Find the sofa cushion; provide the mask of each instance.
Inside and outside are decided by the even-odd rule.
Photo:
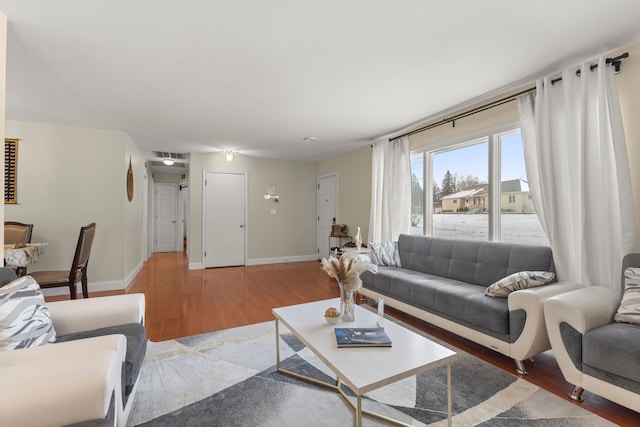
[[[403,267],[399,256],[398,246],[397,242],[390,242],[374,243],[370,242],[369,247],[371,250],[372,262],[378,265],[397,267]]]
[[[458,284],[439,287],[435,295],[434,307],[438,312],[448,315],[445,317],[458,319],[473,325],[475,329],[492,331],[501,335],[509,335],[509,314],[507,301],[503,299],[498,299],[486,298],[484,295],[484,288],[476,285],[458,283]]]
[[[545,246],[514,244],[499,242],[478,241],[421,236],[401,234],[398,241],[398,245],[402,267],[485,287],[511,274],[522,271],[553,271],[553,261],[551,249]]]
[[[525,271],[512,274],[494,283],[485,289],[484,295],[495,297],[507,297],[511,292],[522,289],[541,286],[550,282],[555,278],[555,274],[551,272],[537,271]]]
[[[624,293],[619,307],[614,316],[614,321],[636,324],[640,324],[640,268],[631,268],[624,269],[625,284]]]
[[[12,281],[0,289],[0,351],[20,349],[39,346],[56,341],[56,333],[40,287],[36,281],[30,276],[23,276]]]
[[[62,342],[107,335],[120,334],[125,335],[127,344],[125,360],[125,371],[123,379],[123,387],[126,387],[125,396],[128,396],[132,390],[139,375],[143,360],[146,353],[147,344],[146,331],[143,325],[138,323],[131,323],[122,325],[113,326],[63,335],[58,337],[57,342]]]
[[[640,327],[632,324],[616,322],[594,329],[586,333],[583,338],[583,367],[585,374],[592,368],[635,381],[640,383]]]

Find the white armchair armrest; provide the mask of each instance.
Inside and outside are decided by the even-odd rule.
[[[611,323],[620,301],[620,295],[611,289],[598,286],[592,286],[556,296],[547,300],[544,304],[544,311],[549,339],[559,366],[566,380],[575,385],[582,386],[583,382],[583,373],[575,367],[565,347],[560,330],[560,323],[566,323],[583,335],[590,330]]]
[[[145,299],[144,294],[126,294],[94,298],[59,301],[47,303],[47,307],[52,317],[56,334],[61,335],[129,323],[138,323],[144,321],[145,305]]]
[[[512,344],[511,351],[511,357],[517,360],[525,360],[535,355],[551,348],[546,328],[543,305],[546,300],[552,297],[585,287],[584,285],[571,282],[557,282],[548,285],[520,290],[510,293],[508,297],[508,303],[509,311],[523,309],[526,313],[526,322],[523,331],[517,340]]]
[[[127,342],[123,336],[112,335],[66,343],[52,344],[28,349],[8,351],[0,353],[0,376],[2,384],[0,388],[0,425],[19,427],[36,426],[46,427],[64,425],[94,419],[105,418],[113,396],[116,406],[121,400],[121,371]]]

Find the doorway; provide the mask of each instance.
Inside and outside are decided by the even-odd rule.
[[[156,231],[155,252],[171,252],[181,250],[182,241],[178,242],[178,209],[177,184],[156,183],[155,186],[155,197]]]
[[[331,226],[335,223],[337,215],[337,173],[326,175],[317,178],[317,214],[318,218],[317,229],[318,259],[328,258],[330,254],[331,240],[330,236],[331,232]]]
[[[246,256],[245,252],[246,242],[246,173],[205,172],[204,192],[205,196],[203,220],[204,239],[203,262],[205,268],[245,265]]]

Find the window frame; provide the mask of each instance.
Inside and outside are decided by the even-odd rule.
[[[433,155],[487,142],[488,146],[488,201],[489,205],[487,211],[489,216],[488,227],[488,241],[501,241],[501,222],[500,218],[501,212],[500,193],[501,177],[501,138],[521,132],[521,124],[516,121],[440,142],[421,147],[410,151],[410,159],[422,154],[423,160],[423,226],[422,235],[433,236]]]

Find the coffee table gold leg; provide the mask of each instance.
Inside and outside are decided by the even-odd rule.
[[[447,425],[450,427],[452,426],[452,397],[451,376],[451,363],[447,363],[447,378],[448,386],[447,390],[448,406],[448,420]]]
[[[276,348],[276,368],[279,372],[280,368],[280,361],[279,330],[279,322],[277,318],[275,320],[275,328]]]
[[[355,423],[356,427],[362,427],[362,398],[359,394],[357,397],[357,405],[355,417]]]

